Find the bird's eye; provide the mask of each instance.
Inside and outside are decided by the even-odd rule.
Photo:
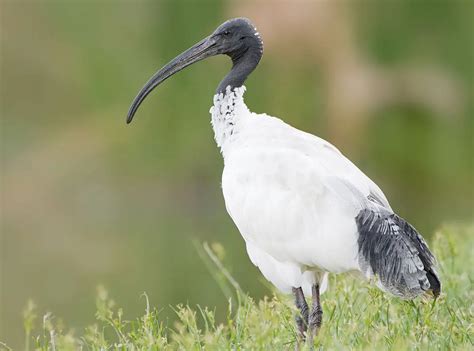
[[[224,34],[222,35],[227,36],[231,34],[230,31],[227,30],[222,33]]]

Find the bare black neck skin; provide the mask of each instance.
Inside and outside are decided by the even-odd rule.
[[[227,54],[232,60],[233,65],[231,70],[220,83],[216,91],[216,94],[222,93],[225,95],[227,86],[230,86],[231,91],[242,86],[249,75],[257,66],[263,54],[263,44],[257,32],[255,36],[246,38],[245,42],[241,49],[235,51]]]

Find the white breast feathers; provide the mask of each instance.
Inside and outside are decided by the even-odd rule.
[[[222,150],[229,141],[236,137],[239,131],[239,122],[250,116],[250,112],[244,102],[243,95],[246,89],[244,86],[231,90],[230,86],[227,86],[225,94],[221,93],[214,95],[214,103],[210,110],[211,116],[211,122],[215,135],[215,140],[217,144]]]

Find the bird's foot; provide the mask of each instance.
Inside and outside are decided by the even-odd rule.
[[[306,339],[306,335],[308,322],[305,320],[299,315],[298,314],[295,318],[296,323],[298,331],[298,340],[304,342]]]
[[[317,305],[313,305],[311,313],[309,314],[308,327],[308,339],[307,341],[310,348],[310,350],[312,350],[314,345],[314,339],[318,334],[322,324],[322,318],[323,312],[321,307],[318,303]]]
[[[313,350],[314,346],[314,339],[318,334],[322,324],[322,319],[323,313],[322,308],[320,302],[320,297],[319,284],[312,285],[312,307],[308,317],[308,340],[307,340],[310,350]]]
[[[304,342],[306,339],[306,335],[308,324],[309,312],[309,308],[305,299],[302,289],[301,288],[293,288],[293,293],[295,297],[295,303],[298,310],[297,314],[295,318],[298,333],[297,348],[300,342]]]

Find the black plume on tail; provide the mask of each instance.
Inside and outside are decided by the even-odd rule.
[[[379,206],[377,209],[362,209],[356,218],[359,235],[358,241],[359,249],[359,262],[363,272],[376,276],[384,289],[401,298],[410,299],[428,291],[432,292],[435,297],[439,296],[441,289],[441,284],[434,267],[435,259],[421,235],[408,223],[397,215]]]

